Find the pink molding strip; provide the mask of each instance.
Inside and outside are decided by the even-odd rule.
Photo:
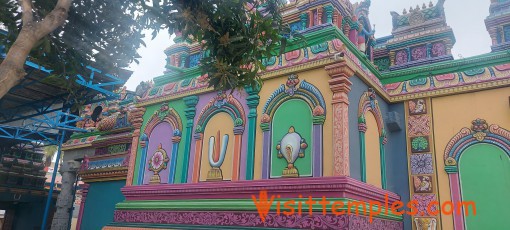
[[[323,195],[327,198],[348,198],[365,201],[376,201],[385,202],[385,195],[388,195],[388,202],[393,202],[401,199],[399,195],[356,180],[349,177],[340,177],[304,178],[280,179],[272,179],[249,181],[208,182],[183,184],[146,185],[138,186],[128,186],[121,189],[127,200],[168,200],[191,199],[251,199],[251,195],[257,195],[262,190],[266,190],[269,195],[279,195],[283,198],[295,198],[299,195],[321,198]]]

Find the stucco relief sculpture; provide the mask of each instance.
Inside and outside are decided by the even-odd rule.
[[[220,144],[220,131],[218,131],[216,137],[211,136],[209,140],[209,145],[208,158],[211,168],[208,172],[206,181],[222,181],[223,177],[222,172],[220,168],[224,161],[228,145],[229,139],[229,134],[224,134]]]
[[[151,158],[149,160],[149,170],[153,172],[155,174],[151,177],[150,182],[150,184],[158,184],[161,182],[159,174],[159,172],[167,168],[167,167],[169,160],[168,156],[165,150],[163,149],[161,143],[158,147],[158,148]]]
[[[277,145],[276,148],[278,152],[278,158],[285,158],[288,164],[286,168],[283,169],[282,177],[299,177],[298,169],[293,166],[298,157],[300,158],[304,158],[304,151],[308,146],[306,142],[299,133],[295,132],[294,127],[291,126],[288,132]]]

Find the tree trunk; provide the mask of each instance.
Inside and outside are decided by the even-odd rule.
[[[72,0],[58,0],[58,1],[54,9],[40,22],[33,22],[33,12],[31,0],[19,0],[23,14],[22,20],[23,22],[23,26],[16,40],[10,49],[5,58],[0,65],[0,99],[13,87],[18,84],[22,78],[26,75],[24,68],[25,61],[37,42],[64,24],[65,20],[67,19],[68,13]]]
[[[30,27],[23,27],[19,35],[7,54],[6,58],[3,61],[0,65],[0,99],[13,87],[19,83],[19,82],[26,74],[24,70],[24,64],[26,59],[36,42]]]

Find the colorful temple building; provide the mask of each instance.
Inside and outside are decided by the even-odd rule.
[[[48,196],[48,192],[45,188],[46,174],[45,167],[45,163],[43,162],[44,154],[42,147],[36,144],[30,144],[30,143],[10,145],[5,141],[0,146],[0,208],[3,212],[2,220],[0,223],[0,229],[10,230],[11,229],[30,229],[33,227],[32,223],[25,221],[29,219],[41,218],[39,214],[44,211],[44,205]],[[54,202],[56,200],[58,193],[54,193],[52,197]]]
[[[205,54],[198,44],[178,36],[165,52],[168,58],[165,74],[140,84],[135,92],[122,91],[120,100],[86,106],[82,116],[86,119],[76,126],[89,129],[89,133],[75,135],[64,146],[66,163],[76,164],[75,171],[84,182],[77,229],[281,229],[403,229],[424,230],[505,229],[508,212],[501,209],[510,206],[510,91],[510,0],[492,0],[486,26],[493,43],[491,53],[454,60],[451,51],[456,41],[453,31],[447,24],[443,0],[391,13],[393,30],[390,36],[377,38],[369,19],[370,0],[354,4],[347,0],[294,0],[282,8],[283,16],[293,30],[301,33],[307,39],[307,47],[289,44],[284,54],[264,59],[265,71],[260,73],[264,85],[228,92],[219,92],[207,87],[207,75],[201,75],[199,61]],[[66,189],[64,172],[61,193]],[[324,197],[330,204],[321,205]]]

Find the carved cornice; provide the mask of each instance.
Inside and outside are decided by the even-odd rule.
[[[112,168],[98,169],[92,170],[80,171],[79,174],[83,182],[89,183],[90,182],[105,181],[120,180],[124,180],[126,179],[128,170],[127,167],[118,167],[116,168]]]

